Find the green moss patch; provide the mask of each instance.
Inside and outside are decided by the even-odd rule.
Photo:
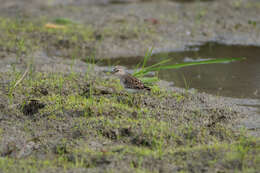
[[[204,97],[188,93],[176,93],[172,91],[161,90],[155,86],[156,91],[152,92],[129,93],[123,90],[118,81],[90,75],[70,74],[31,73],[15,88],[10,90],[21,74],[9,72],[1,75],[3,80],[11,79],[7,85],[1,89],[1,116],[5,120],[1,122],[1,151],[0,170],[5,172],[38,171],[58,170],[62,172],[80,169],[107,172],[158,172],[162,170],[166,172],[180,171],[185,172],[196,172],[220,170],[226,172],[232,172],[234,168],[239,172],[249,172],[259,169],[260,154],[259,139],[248,137],[244,131],[235,131],[231,123],[239,117],[239,113],[227,105],[213,107],[205,101]]]

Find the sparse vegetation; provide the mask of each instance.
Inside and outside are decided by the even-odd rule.
[[[167,21],[162,15],[160,21],[154,20],[140,20],[133,15],[128,15],[130,20],[119,18],[111,20],[112,25],[108,24],[101,28],[93,24],[77,22],[67,18],[59,18],[49,19],[40,17],[20,19],[0,17],[0,55],[4,54],[0,59],[10,59],[10,66],[0,66],[7,69],[0,71],[0,172],[11,173],[32,172],[155,172],[257,172],[260,168],[260,138],[249,135],[247,130],[237,128],[237,123],[244,115],[239,108],[224,100],[206,94],[194,93],[163,87],[154,83],[151,92],[128,93],[121,86],[119,81],[100,69],[95,65],[98,49],[105,47],[102,41],[106,39],[114,43],[119,40],[118,46],[130,40],[134,43],[141,40],[144,45],[158,41],[158,34],[164,33],[164,29],[159,27],[158,23],[170,25],[171,16],[167,16]],[[197,20],[203,20],[212,10],[202,10],[198,13]],[[175,24],[185,19],[174,10]],[[239,4],[233,3],[237,9],[244,5],[239,0]],[[46,56],[36,56],[36,52],[45,52]],[[258,27],[256,22],[250,22],[250,26]],[[193,31],[195,36],[198,29],[196,25]],[[147,58],[141,66],[145,69]],[[132,25],[131,20],[137,21],[137,25]],[[78,62],[78,58],[88,63]],[[64,27],[54,28],[56,24]],[[44,65],[53,67],[48,70]],[[56,59],[56,55],[64,58]],[[46,63],[41,59],[46,57]],[[46,26],[50,21],[52,25]],[[24,75],[28,66],[28,72]]]
[[[2,148],[2,156],[0,170],[6,172],[16,172],[25,171],[36,172],[40,170],[45,171],[49,169],[64,171],[72,169],[81,168],[89,170],[93,169],[107,171],[135,172],[140,170],[148,172],[162,169],[166,172],[195,170],[199,172],[203,170],[214,170],[219,167],[224,171],[230,171],[236,169],[241,172],[259,169],[259,155],[260,150],[259,139],[249,137],[244,133],[233,130],[231,125],[239,115],[227,105],[220,108],[216,108],[205,105],[203,98],[189,93],[180,94],[161,90],[160,88],[153,87],[151,94],[143,93],[131,94],[122,90],[118,82],[113,79],[103,81],[102,77],[93,80],[91,76],[83,76],[79,74],[70,75],[58,74],[48,74],[35,72],[32,76],[28,77],[14,90],[11,99],[6,94],[9,88],[1,89],[1,95],[3,108],[0,113],[5,115],[5,120],[8,124],[2,122],[1,126],[6,131],[15,126],[16,130],[12,133],[21,133],[24,138],[13,141],[7,137],[5,132],[1,133],[3,142],[8,149],[8,152]],[[32,147],[29,158],[24,152],[24,148],[30,142]],[[193,104],[208,107],[203,109],[196,108],[186,109]],[[15,79],[12,73],[5,73],[6,78]],[[16,117],[20,117],[18,121],[12,121]],[[19,146],[19,142],[25,143]],[[40,159],[43,155],[46,159]],[[16,160],[17,156],[22,158]],[[10,99],[12,104],[8,104]]]

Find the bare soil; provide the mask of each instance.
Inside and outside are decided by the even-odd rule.
[[[151,92],[129,93],[123,89],[118,80],[109,73],[109,68],[101,67],[91,64],[101,58],[143,56],[147,48],[154,47],[154,51],[165,51],[182,50],[188,45],[213,40],[233,44],[259,44],[259,2],[251,0],[235,1],[197,1],[189,3],[179,3],[175,1],[108,1],[69,1],[58,1],[0,0],[0,106],[0,172],[166,172],[257,172],[260,168],[260,142],[259,137],[249,135],[249,131],[243,128],[239,128],[240,120],[248,116],[249,112],[238,105],[231,99],[213,96],[191,90],[187,90],[171,87],[169,83],[161,81],[153,86]],[[67,18],[71,21],[63,29],[46,28],[46,23],[53,22],[58,18]],[[28,73],[21,83],[14,87],[16,83],[22,76],[30,63]]]

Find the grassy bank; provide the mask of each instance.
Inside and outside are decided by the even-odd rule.
[[[39,72],[36,68],[37,62],[32,55],[39,50],[47,50],[47,52],[66,52],[66,56],[73,59],[93,55],[93,43],[101,37],[93,31],[91,26],[69,25],[60,30],[45,28],[46,20],[33,23],[8,19],[0,19],[0,49],[4,59],[13,53],[16,60],[6,72],[0,72],[0,172],[85,172],[187,172],[257,172],[260,168],[260,139],[248,136],[246,130],[234,128],[238,120],[243,116],[237,107],[222,100],[205,94],[167,90],[156,85],[152,87],[152,92],[128,93],[121,87],[118,80],[103,72],[94,73],[95,66],[88,66],[85,73],[78,73],[71,70],[61,72]],[[21,78],[24,70],[19,70],[18,66],[26,64],[30,58],[32,65],[23,81],[16,86],[16,82]],[[57,71],[65,59],[61,59],[52,63]],[[73,62],[70,68],[73,69]]]
[[[68,75],[41,73],[36,72],[30,73],[22,83],[12,90],[9,89],[22,74],[9,71],[0,75],[2,81],[9,81],[9,85],[3,86],[0,92],[1,104],[1,150],[0,169],[4,172],[52,172],[57,171],[66,172],[70,170],[76,171],[127,172],[201,172],[205,171],[214,172],[220,171],[225,172],[255,172],[259,169],[260,157],[260,143],[259,139],[247,136],[245,130],[236,131],[231,127],[239,117],[239,113],[228,105],[224,106],[214,105],[204,96],[188,93],[179,93],[171,91],[165,91],[155,86],[151,93],[138,93],[134,94],[125,92],[116,79],[97,77],[89,74],[83,75],[72,73]]]

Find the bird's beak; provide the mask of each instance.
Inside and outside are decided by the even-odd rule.
[[[113,70],[112,69],[111,74],[114,74],[118,71]]]

